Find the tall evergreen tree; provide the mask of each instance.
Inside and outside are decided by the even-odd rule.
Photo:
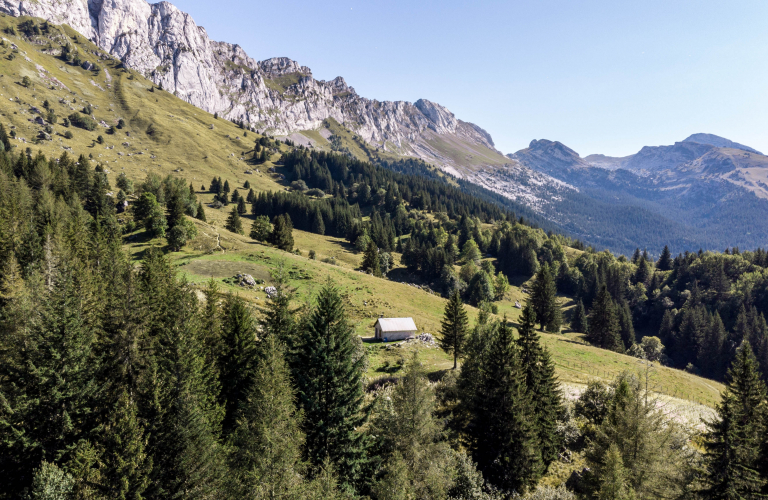
[[[229,294],[224,304],[223,319],[223,350],[220,361],[221,371],[221,396],[225,409],[225,415],[223,424],[226,433],[234,427],[240,405],[243,403],[250,388],[256,369],[256,334],[255,321],[245,302],[241,297]]]
[[[230,214],[227,219],[225,227],[228,231],[239,234],[243,234],[242,220],[238,212],[237,207],[233,207]]]
[[[557,289],[554,276],[550,268],[549,264],[545,263],[538,271],[531,293],[531,300],[538,320],[542,329],[546,329],[549,332],[559,332],[562,322],[560,308],[557,298]]]
[[[619,322],[620,336],[621,337],[624,351],[630,349],[635,342],[635,333],[631,311],[628,304],[626,302],[621,306],[616,308]]]
[[[505,491],[522,493],[536,483],[544,470],[535,421],[535,410],[526,386],[525,376],[511,330],[507,327],[505,318],[490,346],[476,397],[476,412],[473,423],[474,435],[472,446],[473,456],[484,476],[491,484]]]
[[[242,215],[246,214],[247,210],[245,202],[242,197],[238,199],[237,204],[237,214]]]
[[[305,436],[301,429],[303,414],[296,409],[296,392],[292,386],[289,368],[285,360],[283,350],[276,336],[270,336],[259,345],[259,364],[240,411],[236,427],[231,438],[233,452],[230,461],[234,476],[230,481],[232,495],[239,498],[268,499],[302,498],[304,464],[301,457]]]
[[[294,246],[293,231],[293,225],[290,217],[287,213],[283,215],[279,215],[275,218],[274,225],[270,237],[269,242],[278,248],[285,251],[292,251]]]
[[[339,472],[341,478],[349,487],[353,487],[361,481],[367,457],[367,441],[363,434],[357,430],[366,420],[361,410],[364,397],[362,383],[362,358],[356,356],[353,338],[354,332],[348,323],[342,300],[336,288],[329,283],[319,293],[315,307],[302,326],[301,343],[297,353],[297,366],[301,367],[297,379],[300,406],[305,416],[306,454],[311,465],[320,466],[327,458]]]
[[[766,485],[766,477],[760,477],[760,449],[765,433],[765,406],[766,388],[759,375],[755,358],[749,343],[745,341],[737,351],[736,356],[728,372],[725,390],[717,407],[717,416],[714,421],[708,422],[708,430],[705,435],[707,488],[704,493],[706,497],[714,499],[759,498],[761,490]]]
[[[520,321],[517,343],[519,347],[521,367],[524,373],[526,386],[533,404],[540,449],[543,462],[547,466],[556,459],[562,445],[560,437],[557,432],[557,420],[563,409],[559,385],[555,372],[555,366],[547,349],[541,346],[539,337],[535,330],[535,312],[529,303],[523,311]]]
[[[666,271],[672,270],[673,266],[673,260],[669,248],[666,244],[656,265],[657,270]]]
[[[379,251],[373,240],[370,240],[366,249],[361,265],[362,271],[368,272],[377,277],[381,277],[382,275],[380,267],[379,255]]]
[[[602,348],[619,352],[623,352],[619,323],[617,316],[615,305],[607,288],[603,286],[596,297],[589,316],[588,333],[588,340],[594,344]]]
[[[454,360],[453,369],[457,368],[457,359],[463,355],[464,342],[468,327],[468,317],[458,290],[455,290],[451,295],[449,300],[445,308],[444,315],[441,325],[441,335],[438,341],[441,348],[447,353],[453,355]]]
[[[587,333],[588,329],[588,324],[586,312],[583,303],[581,299],[579,299],[575,308],[571,322],[571,329],[578,333]]]

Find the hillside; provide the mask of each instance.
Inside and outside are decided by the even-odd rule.
[[[283,56],[260,61],[250,57],[236,44],[210,40],[204,28],[197,25],[191,16],[167,2],[150,4],[143,0],[122,0],[111,2],[51,1],[24,1],[18,2],[0,1],[0,11],[16,16],[36,16],[57,24],[66,24],[128,67],[186,101],[210,113],[217,113],[225,119],[246,123],[247,127],[270,135],[285,136],[299,134],[320,144],[326,120],[334,120],[348,129],[372,150],[387,155],[414,156],[439,165],[454,173],[488,161],[495,163],[505,162],[503,155],[496,150],[491,136],[479,126],[459,120],[445,107],[423,98],[413,103],[402,101],[379,101],[362,97],[340,77],[327,81],[314,80],[311,69]]]
[[[263,291],[250,291],[223,282],[241,272],[267,281],[276,262],[284,259],[295,272],[291,282],[298,290],[297,303],[306,303],[328,277],[341,286],[358,334],[368,337],[376,317],[382,314],[414,316],[421,331],[437,332],[446,299],[412,285],[426,283],[400,263],[401,254],[393,252],[396,264],[387,281],[357,272],[361,257],[344,239],[296,231],[296,245],[302,256],[285,253],[222,229],[229,210],[209,208],[214,194],[197,189],[215,176],[224,178],[236,189],[248,181],[255,191],[284,191],[276,152],[272,160],[262,164],[253,159],[253,145],[262,135],[249,133],[231,122],[216,118],[160,89],[137,73],[127,69],[69,29],[49,25],[48,31],[31,42],[6,32],[33,18],[2,17],[0,27],[5,33],[4,47],[0,47],[0,72],[3,76],[0,108],[5,126],[15,137],[11,142],[19,153],[29,148],[33,156],[39,151],[50,157],[85,154],[102,166],[113,187],[120,172],[139,183],[149,174],[170,175],[193,185],[206,207],[207,223],[197,222],[200,235],[181,252],[171,255],[181,271],[193,282],[202,284],[211,277],[221,281],[223,289],[235,291],[257,305],[266,298]],[[624,370],[640,369],[636,359],[590,347],[575,334],[566,336],[543,335],[555,356],[562,381],[581,385],[592,378],[609,379]],[[710,405],[718,398],[720,385],[679,371],[659,367],[659,392]],[[69,64],[45,52],[57,52],[51,45],[71,42],[82,59],[99,65],[98,72]],[[370,377],[393,372],[383,369],[385,363],[397,365],[398,352],[371,345]],[[64,117],[89,105],[97,122],[102,123],[93,131],[60,125]],[[520,286],[514,286],[499,306],[499,315],[507,314],[513,323],[520,314],[513,303],[526,300]],[[152,244],[164,245],[163,240],[144,240],[140,232],[126,236],[127,249],[139,259]],[[444,370],[450,363],[449,357],[437,349],[429,349],[431,370]],[[36,119],[46,117],[45,100],[58,118],[56,124],[39,124]],[[340,135],[346,133],[336,122],[327,121],[329,129]],[[127,125],[108,135],[106,126],[116,126],[121,118]],[[309,249],[317,251],[316,261],[307,257]],[[23,77],[30,77],[30,87],[22,86]],[[336,265],[324,263],[324,259],[335,259]],[[41,132],[50,136],[51,140],[40,139]],[[210,252],[219,242],[221,251]],[[72,131],[71,140],[63,135]],[[291,149],[283,144],[280,151]]]

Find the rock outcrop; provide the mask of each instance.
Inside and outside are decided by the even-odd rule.
[[[0,0],[0,10],[14,16],[28,15],[43,18],[57,24],[67,24],[130,68],[138,71],[159,85],[195,106],[228,119],[245,122],[258,130],[277,135],[287,135],[297,131],[320,128],[326,119],[333,118],[374,147],[433,160],[443,160],[444,166],[457,166],[427,142],[436,134],[495,150],[491,136],[478,126],[459,120],[443,106],[423,99],[413,103],[401,101],[377,101],[361,97],[340,77],[330,81],[315,80],[310,69],[287,58],[276,58],[260,61],[251,58],[236,44],[212,41],[204,28],[197,25],[191,16],[167,2],[150,4],[143,0]]]

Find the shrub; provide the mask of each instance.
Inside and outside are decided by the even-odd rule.
[[[313,188],[308,190],[306,193],[309,196],[320,197],[324,197],[325,195],[324,191],[318,188]]]
[[[316,251],[313,249],[312,248],[309,252],[309,258],[312,260],[316,260]]]
[[[117,126],[118,129],[123,129],[126,125],[126,124],[123,118],[119,119]]]
[[[97,138],[97,142],[100,144],[102,144],[104,143],[104,139],[103,136],[99,135]]]
[[[71,124],[77,127],[82,128],[86,130],[91,131],[95,130],[98,124],[89,116],[84,115],[78,112],[70,114],[68,118]]]
[[[21,84],[25,87],[27,88],[31,86],[32,83],[30,78],[28,76],[24,76],[22,79]]]
[[[74,136],[72,132],[68,130],[64,133],[64,137],[67,139],[73,139]]]

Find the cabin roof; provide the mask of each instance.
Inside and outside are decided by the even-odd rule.
[[[417,328],[413,319],[409,317],[410,318],[380,318],[376,321],[380,326],[382,332],[416,331]]]

